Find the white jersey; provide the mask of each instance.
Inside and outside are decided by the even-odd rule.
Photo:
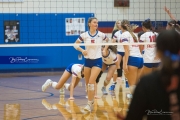
[[[117,40],[118,43],[122,42],[120,40],[122,35],[122,31],[120,30],[118,31],[114,34],[113,39]],[[117,51],[120,52],[124,52],[124,48],[123,45],[117,45]]]
[[[81,73],[83,65],[81,64],[73,64],[71,70],[73,76],[80,78],[82,78],[81,75]]]
[[[118,59],[116,55],[113,51],[109,49],[108,51],[109,51],[108,55],[106,56],[102,56],[102,59],[104,63],[108,65],[113,64],[118,61]]]
[[[139,45],[129,45],[129,49],[130,53],[129,56],[138,57],[142,57],[141,53],[140,52]],[[122,33],[121,42],[124,43],[135,43],[134,39],[133,38],[129,32],[127,31]],[[133,33],[136,37],[137,39],[138,41],[138,39],[137,35]]]
[[[94,44],[99,43],[103,43],[103,39],[104,41],[107,37],[105,34],[99,31],[98,30],[94,36],[90,35],[89,31],[87,31],[83,33],[79,36],[78,40],[81,42],[88,43],[88,44],[90,43]],[[85,47],[87,51],[87,55],[83,57],[87,58],[92,59],[97,59],[102,57],[101,50],[101,45],[95,45],[93,46],[85,46]]]
[[[161,61],[159,60],[154,60],[154,59],[156,55],[156,45],[154,44],[147,44],[145,45],[144,46],[144,52],[143,57],[144,63],[157,63]],[[155,42],[157,34],[158,33],[154,33],[150,31],[151,32],[145,32],[142,36],[141,34],[140,41],[141,42],[147,42],[145,43]]]

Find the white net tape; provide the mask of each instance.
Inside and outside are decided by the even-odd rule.
[[[50,47],[57,46],[55,47],[62,46],[73,46],[76,44],[72,43],[54,43],[52,44],[0,44],[0,48],[5,47]],[[84,46],[88,46],[103,45],[154,45],[155,43],[156,42],[151,42],[149,43],[93,43],[95,44],[89,43],[90,44],[86,43],[81,43],[77,45]]]

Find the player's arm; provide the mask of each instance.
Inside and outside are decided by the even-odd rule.
[[[108,48],[109,46],[110,45],[105,45],[105,46],[102,53],[104,55],[102,56],[107,56],[109,52]]]
[[[122,58],[124,58],[123,61],[124,59],[123,64],[123,68],[126,74],[127,72],[128,74],[128,65],[127,67],[129,55],[130,54],[129,51],[129,45],[123,45],[125,53],[124,57]],[[121,39],[122,43],[129,43],[129,39],[127,38],[130,36],[128,36],[124,34],[125,35],[122,35]]]
[[[87,51],[82,48],[81,48],[79,44],[84,41],[83,37],[82,37],[81,38],[81,34],[77,40],[76,40],[74,44],[74,48],[79,51],[83,53],[82,54],[85,56],[87,55]],[[83,32],[82,36],[84,35],[84,34]]]
[[[142,34],[141,36],[139,42],[142,43],[146,40],[144,40],[145,38]],[[141,51],[141,54],[144,49],[144,45],[139,45],[140,53]]]
[[[82,52],[83,52],[84,49],[81,48],[79,44],[82,42],[78,39],[77,39],[74,44],[74,48],[79,51]]]
[[[118,66],[119,68],[119,64],[117,54],[116,57],[115,64],[117,69],[119,69]]]
[[[118,42],[117,39],[118,35],[118,31],[116,32],[115,32],[112,38],[112,42],[114,43]]]
[[[128,68],[127,67],[129,55],[129,45],[123,45],[125,53],[124,58],[123,64],[123,68],[125,71],[125,73],[128,73]]]
[[[105,42],[109,42],[109,39],[105,33],[103,33],[102,32],[101,37],[103,39],[103,43],[105,40]]]
[[[165,6],[164,8],[165,12],[169,15],[169,17],[177,22],[179,21],[172,15],[172,14],[169,9]]]
[[[70,86],[70,98],[68,99],[74,99],[73,95],[74,89],[75,84],[76,80],[77,77],[74,75],[72,75],[72,78]]]

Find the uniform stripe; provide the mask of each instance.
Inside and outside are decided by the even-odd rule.
[[[107,37],[106,35],[105,38],[103,39],[104,41]]]
[[[139,40],[139,42],[145,42],[143,40]]]
[[[76,76],[77,76],[77,75],[74,71],[72,74]]]
[[[79,38],[82,42],[83,40],[81,36],[80,35]]]
[[[122,42],[127,41],[128,43],[128,39],[124,38],[123,40],[122,38]]]
[[[113,37],[116,38],[118,37],[114,35]]]
[[[116,58],[112,61],[116,61],[117,60],[117,56]]]

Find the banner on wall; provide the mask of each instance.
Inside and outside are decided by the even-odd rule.
[[[20,42],[20,32],[19,25],[19,21],[4,21],[4,41],[5,43]]]
[[[79,35],[84,32],[85,32],[85,18],[67,18],[65,19],[65,23],[66,31],[65,29],[66,32],[66,36]]]
[[[0,0],[0,2],[23,2],[23,0]]]

